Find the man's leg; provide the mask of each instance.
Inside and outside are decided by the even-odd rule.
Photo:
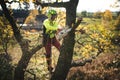
[[[60,44],[58,40],[57,40],[55,36],[52,40],[52,42],[53,46],[55,46],[60,52]]]
[[[51,55],[52,57],[51,50],[51,39],[49,39],[46,44],[45,47],[46,55],[45,53],[46,59],[46,60],[48,67],[48,69],[51,73],[53,68],[52,67],[52,62]]]

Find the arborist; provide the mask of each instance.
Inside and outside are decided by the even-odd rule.
[[[49,10],[47,14],[48,18],[43,21],[43,42],[45,49],[46,53],[45,53],[47,65],[48,65],[48,71],[51,73],[53,69],[52,65],[52,61],[51,56],[52,58],[52,53],[51,48],[52,50],[52,45],[55,46],[60,52],[60,44],[56,37],[56,35],[58,28],[58,23],[56,21],[57,16],[57,12],[55,10],[51,9],[52,10]]]

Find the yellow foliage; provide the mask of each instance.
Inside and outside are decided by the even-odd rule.
[[[41,10],[42,14],[46,14],[46,12],[48,9],[48,7],[46,7],[42,8],[42,12]]]
[[[106,10],[103,15],[103,20],[107,20],[108,21],[112,20],[112,14],[110,10]]]
[[[88,58],[92,56],[95,56],[96,55],[98,50],[91,45],[91,44],[86,44],[84,47],[81,48],[81,52],[82,52],[81,55],[83,58]],[[94,52],[94,53],[93,52]],[[92,54],[93,53],[93,54]]]
[[[23,2],[25,0],[20,0],[18,1]]]
[[[76,29],[78,30],[82,28],[84,28],[86,32],[85,34],[76,33],[76,40],[79,40],[79,42],[76,46],[75,44],[75,47],[81,45],[80,46],[80,48],[76,50],[76,48],[75,48],[75,52],[81,56],[79,57],[88,58],[94,56],[95,56],[99,53],[100,49],[102,52],[110,52],[110,51],[115,49],[115,47],[116,46],[112,45],[111,41],[111,37],[115,36],[114,35],[112,31],[112,29],[110,29],[110,27],[107,28],[101,24],[101,20],[98,24],[98,19],[97,21],[96,19],[97,22],[92,23],[87,25],[82,24]],[[113,25],[109,25],[112,27],[113,27]],[[107,12],[106,15],[108,14]],[[90,21],[85,21],[88,22]]]
[[[65,12],[59,10],[58,12],[57,21],[57,22],[60,24],[58,25],[65,26],[66,15]]]
[[[36,2],[36,0],[32,0],[32,2]]]
[[[12,37],[13,37],[13,33],[12,28],[4,17],[1,17],[0,20],[0,26],[1,24],[0,30],[0,34],[3,34],[1,35],[0,36],[3,40],[4,39],[8,39]],[[4,21],[5,19],[5,23]]]
[[[33,16],[34,16],[34,17],[39,14],[37,9],[33,9],[35,10],[31,10],[30,14],[28,15]]]
[[[89,58],[89,54],[87,52],[83,52],[82,55],[84,58]]]
[[[91,34],[90,37],[93,38],[98,38],[99,36],[99,34],[97,33],[93,33],[95,34]]]
[[[35,17],[36,19],[36,15],[40,14],[38,12],[38,10],[34,9],[33,11],[32,9],[29,15],[26,19],[24,23],[27,24],[31,23],[35,23],[36,22]]]

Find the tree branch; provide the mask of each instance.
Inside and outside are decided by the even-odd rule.
[[[84,66],[86,63],[91,63],[92,61],[91,57],[90,59],[82,60],[78,60],[72,61],[71,66],[72,67]]]
[[[30,54],[34,54],[35,53],[43,47],[43,45],[41,44],[37,46],[33,48],[32,48],[30,52],[32,53]]]
[[[72,30],[70,31],[74,30],[75,32],[75,30],[79,25],[81,23],[82,19],[80,16],[77,21],[73,26]],[[80,31],[82,31],[81,29]]]
[[[102,53],[101,51],[98,51],[96,56],[94,56],[88,59],[82,60],[78,60],[72,61],[71,66],[72,67],[84,66],[86,63],[91,63],[93,59],[94,59]]]
[[[32,75],[33,75],[34,79],[35,80],[36,80],[36,73],[35,75],[32,71],[31,73],[30,70],[24,70],[27,72]]]
[[[37,5],[41,5],[43,7],[49,7],[47,6],[54,7],[66,7],[67,6],[69,2],[60,2],[48,3],[42,3],[38,1],[36,1],[35,4]]]
[[[9,1],[5,0],[4,3],[7,3],[12,4],[14,2],[18,2],[19,3],[21,1]],[[2,2],[1,1],[1,3],[2,3]]]

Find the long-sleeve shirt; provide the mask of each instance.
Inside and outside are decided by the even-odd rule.
[[[52,38],[56,35],[55,34],[56,30],[57,32],[58,27],[58,23],[56,21],[52,21],[52,22],[48,19],[46,19],[43,23],[44,27],[45,25],[46,31],[45,33],[49,35],[51,39]]]

